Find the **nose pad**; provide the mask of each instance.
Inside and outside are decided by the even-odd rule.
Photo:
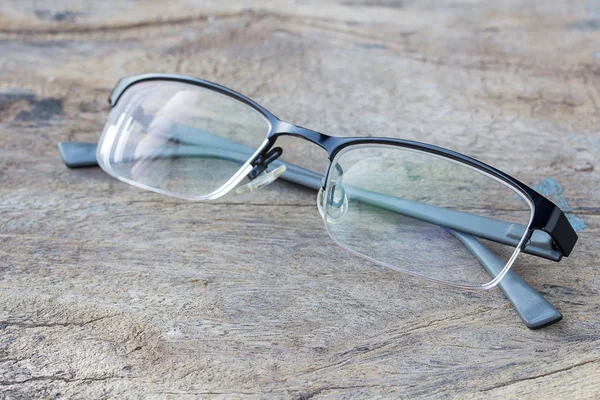
[[[236,189],[235,194],[242,194],[255,191],[273,182],[281,176],[286,170],[286,165],[281,165],[272,171],[268,172],[264,172],[256,178],[248,183]]]
[[[337,185],[331,182],[332,188],[329,192],[326,208],[327,212],[327,217],[326,222],[334,224],[340,222],[346,214],[348,209],[348,199],[344,189],[341,185]],[[325,210],[323,209],[324,197],[324,192],[323,188],[320,188],[317,197],[317,204],[320,215],[325,221]]]

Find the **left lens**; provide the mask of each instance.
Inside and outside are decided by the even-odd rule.
[[[214,193],[224,186],[242,167],[265,140],[270,128],[269,122],[260,112],[236,99],[209,88],[173,81],[155,80],[139,82],[127,88],[111,111],[99,143],[97,156],[101,168],[119,179],[140,187],[177,197],[199,199],[219,197]]]
[[[363,257],[386,266],[443,283],[470,288],[487,288],[495,278],[506,271],[518,253],[531,219],[532,209],[528,200],[512,186],[481,170],[436,154],[398,146],[358,145],[344,148],[334,158],[327,178],[322,207],[328,232],[338,244]]]

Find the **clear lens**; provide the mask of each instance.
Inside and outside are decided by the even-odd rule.
[[[345,148],[333,160],[322,197],[326,227],[332,238],[343,247],[363,257],[392,268],[452,285],[471,288],[486,288],[495,283],[494,278],[503,275],[519,252],[520,245],[531,219],[532,209],[526,198],[510,186],[484,172],[453,160],[426,152],[395,146],[360,145]]]
[[[217,190],[230,181],[264,141],[269,131],[269,122],[263,115],[248,105],[213,90],[183,83],[166,81],[147,81],[134,84],[126,90],[110,113],[98,147],[98,159],[102,168],[112,175],[131,184],[173,196],[193,199],[214,198]]]

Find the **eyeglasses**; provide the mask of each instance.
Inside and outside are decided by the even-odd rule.
[[[214,200],[237,188],[238,192],[253,191],[279,178],[317,190],[317,205],[330,236],[340,246],[369,261],[428,280],[462,289],[489,289],[498,284],[528,327],[539,328],[560,320],[562,316],[553,306],[510,269],[520,252],[556,261],[570,254],[578,238],[563,212],[554,204],[521,182],[479,161],[455,152],[427,144],[393,138],[357,137],[334,137],[284,122],[250,99],[222,86],[202,80],[174,75],[151,74],[122,78],[110,96],[111,111],[98,144],[65,142],[58,144],[64,161],[71,168],[98,165],[113,177],[138,187],[175,197],[192,200]],[[280,160],[282,149],[274,145],[281,136],[293,136],[307,140],[326,150],[330,163],[323,175]]]

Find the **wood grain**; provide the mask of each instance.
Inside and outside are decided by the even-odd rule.
[[[503,398],[600,398],[600,255],[598,235],[600,228],[600,3],[593,1],[526,2],[300,1],[223,3],[218,1],[61,1],[5,0],[0,7],[0,398],[414,398],[418,397]],[[107,96],[120,76],[153,71],[185,74],[216,81],[252,97],[283,119],[330,134],[393,136],[421,140],[475,156],[538,188],[569,211],[581,237],[571,257],[558,264],[524,255],[514,267],[564,314],[564,321],[541,331],[527,330],[498,290],[475,294],[435,286],[369,264],[336,247],[327,236],[315,206],[315,193],[280,181],[246,197],[231,195],[212,203],[189,203],[142,191],[116,181],[99,170],[67,170],[61,163],[55,143],[67,140],[96,141],[107,113]],[[326,164],[325,154],[310,144],[290,139],[281,142],[287,159],[320,172]]]

